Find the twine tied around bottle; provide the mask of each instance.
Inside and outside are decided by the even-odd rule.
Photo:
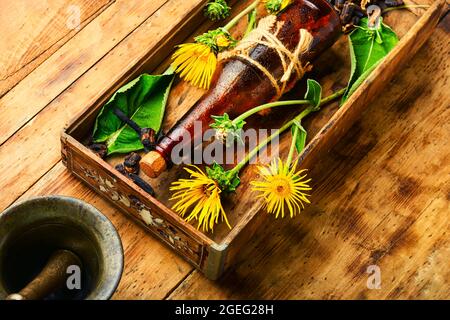
[[[287,49],[281,41],[276,36],[284,23],[276,20],[275,15],[270,15],[261,19],[257,27],[254,29],[243,39],[239,43],[235,48],[229,51],[222,52],[219,56],[219,60],[227,59],[233,57],[237,57],[248,62],[260,70],[268,78],[275,89],[279,98],[285,92],[288,82],[294,70],[297,74],[298,78],[302,78],[305,73],[310,70],[311,66],[308,62],[304,66],[300,60],[300,56],[309,50],[313,40],[311,33],[305,29],[299,29],[299,41],[293,52]],[[283,74],[279,81],[262,65],[257,61],[250,57],[250,51],[258,44],[266,46],[276,51],[280,58],[283,69]]]

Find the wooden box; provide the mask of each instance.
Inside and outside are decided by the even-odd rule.
[[[154,36],[159,38],[145,56],[141,57],[130,70],[122,70],[122,80],[98,95],[85,110],[64,129],[61,136],[63,161],[69,170],[125,213],[133,217],[152,234],[177,252],[209,278],[217,279],[227,267],[237,260],[240,251],[262,224],[273,218],[260,211],[262,203],[246,191],[247,183],[255,174],[254,166],[250,165],[241,173],[242,190],[226,199],[226,208],[232,229],[228,229],[224,224],[218,225],[213,234],[206,234],[186,222],[170,209],[168,186],[182,174],[182,168],[175,166],[157,179],[148,179],[157,192],[156,198],[149,195],[113,168],[122,157],[112,157],[105,161],[94,155],[86,146],[90,138],[95,119],[100,109],[117,89],[143,72],[158,73],[166,67],[174,45],[191,39],[193,35],[203,32],[211,27],[202,17],[201,10],[206,1],[191,1],[180,21],[166,28],[156,27]],[[300,163],[303,168],[312,168],[327,151],[338,141],[389,82],[429,37],[446,7],[445,0],[433,1],[428,9],[413,9],[413,13],[403,10],[390,12],[384,20],[399,34],[400,42],[342,107],[335,103],[326,107],[319,113],[310,117],[305,124],[309,136],[306,147],[300,156]],[[342,36],[340,40],[314,63],[314,71],[306,77],[318,80],[324,88],[324,95],[345,86],[348,79],[350,67],[346,37]],[[173,87],[166,110],[165,125],[166,130],[199,99],[203,92],[179,81]],[[266,121],[257,121],[261,127],[279,127],[285,117],[277,115]],[[302,96],[305,82],[301,81],[289,95],[296,98]],[[290,135],[284,135],[280,141],[280,148],[283,153],[289,147]],[[234,4],[234,14],[251,1],[239,1]],[[246,27],[241,22],[236,28],[235,32]]]

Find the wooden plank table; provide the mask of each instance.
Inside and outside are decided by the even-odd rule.
[[[74,196],[94,205],[112,220],[121,235],[125,252],[125,270],[114,299],[252,298],[257,299],[319,299],[450,298],[450,145],[450,77],[449,51],[450,15],[445,16],[431,38],[343,139],[312,172],[315,179],[314,204],[305,210],[298,220],[275,221],[262,230],[241,254],[239,262],[218,281],[209,281],[188,264],[68,173],[60,160],[59,132],[70,119],[81,112],[88,101],[116,80],[115,70],[126,68],[142,54],[143,48],[149,44],[152,26],[157,26],[164,13],[177,14],[177,0],[130,1],[120,0],[54,0],[30,6],[26,0],[0,2],[0,117],[0,210],[35,195],[54,194]],[[369,289],[367,268],[372,265],[379,266],[381,273],[381,289]]]

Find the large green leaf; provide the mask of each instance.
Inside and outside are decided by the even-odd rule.
[[[151,128],[157,132],[160,130],[164,114],[166,103],[173,79],[173,74],[155,75],[143,74],[136,79],[130,82],[118,90],[109,101],[105,104],[97,117],[94,128],[93,138],[95,143],[106,143],[108,154],[119,153],[126,153],[137,150],[144,149],[138,133],[118,118],[113,111],[116,107],[119,109],[142,128]]]
[[[351,59],[351,74],[347,89],[342,98],[342,102],[345,102],[348,98],[368,76],[376,66],[392,49],[398,42],[398,38],[394,31],[381,21],[378,29],[374,30],[369,29],[367,25],[367,17],[360,20],[360,24],[349,36],[349,43]]]

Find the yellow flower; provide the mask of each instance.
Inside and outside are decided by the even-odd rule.
[[[278,158],[278,164],[275,159],[269,167],[259,166],[258,169],[264,181],[251,181],[253,191],[261,192],[259,196],[265,199],[265,209],[270,213],[275,214],[276,219],[280,214],[283,219],[286,207],[289,212],[291,219],[304,208],[304,203],[311,203],[308,199],[310,195],[304,192],[312,190],[308,184],[312,179],[305,180],[307,174],[301,175],[307,170],[301,170],[296,172],[297,161],[294,162],[291,169]]]
[[[223,28],[218,28],[204,33],[194,38],[195,42],[186,44],[179,45],[178,48],[172,57],[172,67],[176,73],[179,73],[181,78],[195,86],[205,89],[209,89],[210,83],[217,64],[217,54],[222,51],[236,44],[236,42],[231,36],[227,30]]]
[[[217,60],[216,55],[210,47],[201,43],[188,43],[179,45],[177,51],[173,54],[172,59],[173,59],[172,66],[176,73],[180,73],[180,77],[187,81],[193,85],[205,89],[209,89],[212,76],[216,68]]]
[[[189,208],[193,208],[185,220],[189,222],[194,219],[198,220],[198,228],[202,227],[203,231],[207,232],[213,229],[215,224],[218,223],[219,217],[226,221],[227,225],[231,228],[228,222],[225,211],[222,206],[220,196],[221,190],[217,182],[206,175],[202,170],[195,166],[192,166],[195,170],[184,168],[190,175],[190,179],[180,179],[172,184],[170,190],[175,191],[170,199],[177,202],[172,208],[181,216],[184,217]]]

